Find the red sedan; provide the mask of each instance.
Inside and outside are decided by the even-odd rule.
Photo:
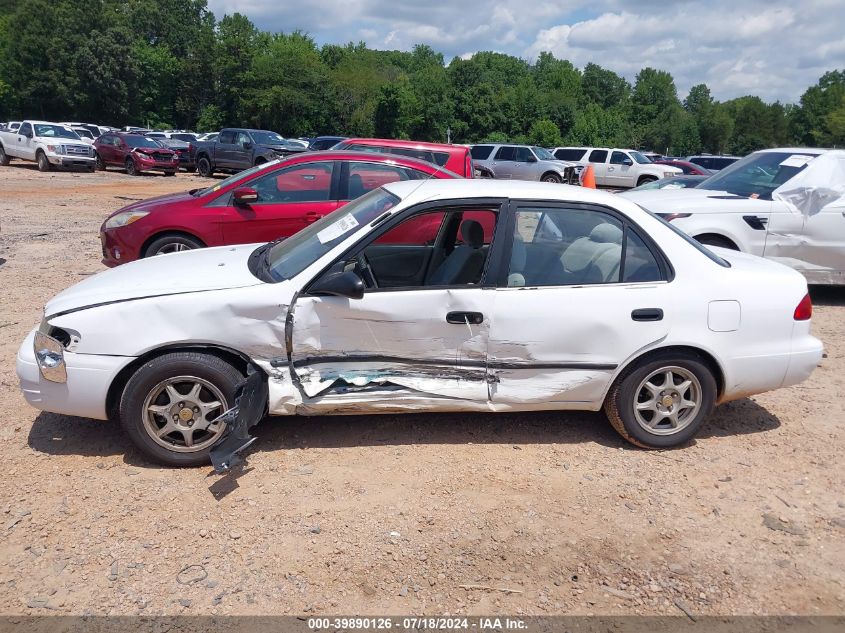
[[[692,162],[679,160],[655,160],[654,163],[676,167],[682,170],[684,175],[698,175],[709,176],[714,173],[705,168]]]
[[[456,174],[430,163],[403,156],[351,151],[329,151],[300,154],[260,165],[239,173],[206,188],[162,196],[129,205],[110,215],[102,225],[100,233],[104,264],[111,267],[145,257],[208,246],[264,242],[291,235],[349,201],[388,182],[431,178],[459,178]]]

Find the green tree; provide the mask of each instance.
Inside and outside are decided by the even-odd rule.
[[[561,144],[562,142],[560,130],[556,124],[548,119],[541,119],[533,123],[530,128],[528,134],[528,142],[534,145],[538,145],[542,147],[552,148]]]

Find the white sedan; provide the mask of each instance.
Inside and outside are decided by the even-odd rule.
[[[437,411],[604,410],[618,432],[640,447],[671,447],[690,441],[716,404],[805,381],[822,357],[822,344],[810,334],[811,303],[803,276],[782,265],[742,253],[706,249],[661,219],[612,194],[577,187],[497,180],[399,181],[370,192],[286,240],[267,244],[204,249],[138,261],[98,274],[62,292],[47,304],[43,321],[23,342],[16,361],[22,389],[29,403],[43,410],[97,419],[118,418],[129,437],[150,458],[169,465],[207,464],[212,448],[224,442],[237,391],[250,372],[266,393],[255,415],[307,415]]]

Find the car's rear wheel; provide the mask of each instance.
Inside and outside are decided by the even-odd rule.
[[[148,257],[202,248],[204,244],[195,238],[187,235],[179,234],[167,234],[159,237],[150,243],[144,252],[143,257]]]
[[[697,433],[703,422],[713,409],[717,390],[715,378],[703,359],[694,354],[682,352],[671,352],[642,361],[621,375],[613,385],[605,401],[604,410],[613,427],[628,441],[638,446],[648,448],[668,448],[684,444]]]
[[[197,165],[197,169],[200,176],[205,177],[212,177],[214,172],[209,159],[203,156],[198,160]]]
[[[37,164],[39,171],[44,172],[48,172],[52,170],[52,166],[44,152],[39,150],[37,154]]]
[[[164,171],[164,176],[171,177],[169,176],[174,176],[176,175],[174,171],[166,171],[165,173]]]
[[[235,393],[243,377],[235,367],[216,356],[193,352],[176,352],[163,355],[144,363],[129,380],[124,389],[119,406],[120,423],[135,445],[150,459],[167,466],[194,466],[208,463],[210,449],[223,433],[226,424],[213,421],[233,405]]]
[[[140,176],[140,171],[139,171],[135,162],[132,158],[127,158],[125,164],[125,168],[128,175],[133,176]]]
[[[10,163],[10,158],[5,152],[4,148],[0,145],[0,166],[8,166]]]
[[[542,176],[541,181],[551,183],[556,183],[558,184],[562,182],[562,178],[558,174],[552,173],[547,173]]]
[[[95,155],[95,166],[96,170],[103,171],[107,170],[106,169],[106,164],[98,153],[96,154]]]

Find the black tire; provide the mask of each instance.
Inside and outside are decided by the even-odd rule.
[[[736,244],[735,244],[730,240],[724,237],[717,235],[703,235],[695,238],[699,242],[704,245],[724,248],[737,251],[739,250]]]
[[[5,152],[4,148],[0,144],[0,166],[8,166],[11,160],[9,156]]]
[[[189,166],[191,167],[186,167],[184,168],[186,173],[195,173],[197,169],[196,166]]]
[[[164,176],[170,177],[171,176],[175,176],[176,174],[175,172],[171,172],[167,171],[169,172],[164,172]]]
[[[263,164],[267,162],[264,158],[260,158],[260,157],[256,159],[254,163],[254,166],[258,166]]]
[[[137,166],[132,158],[127,158],[125,164],[126,173],[131,176],[140,176],[141,172],[138,170]]]
[[[205,246],[202,242],[197,239],[187,235],[171,233],[160,236],[150,243],[148,247],[144,250],[143,257],[148,257],[186,250],[191,250],[201,248]]]
[[[709,367],[701,357],[691,353],[670,351],[637,363],[617,378],[610,390],[604,404],[604,410],[611,424],[620,435],[634,445],[645,448],[669,448],[685,444],[695,436],[705,419],[712,412],[717,392],[716,381]],[[649,420],[651,411],[634,412],[637,404],[648,405],[651,400],[643,400],[643,395],[652,395],[656,407],[662,406],[662,399],[667,397],[673,400],[672,409],[676,407],[679,400],[689,398],[699,404],[693,411],[678,407],[676,415],[680,422],[676,430],[672,429],[670,423],[664,418],[657,418],[655,431],[647,431],[647,423],[655,419],[656,415]],[[644,381],[654,374],[656,379],[667,371],[672,371],[676,381],[669,389],[664,389],[667,383],[664,379],[661,386],[651,383],[651,388],[661,390],[653,393],[644,385]],[[693,380],[680,397],[674,397],[675,386],[684,385],[684,374],[695,376],[697,384]],[[638,417],[646,421],[641,423]]]
[[[203,156],[198,159],[197,166],[197,170],[200,176],[209,178],[213,176],[214,172],[213,168],[210,161],[206,156]]]
[[[651,176],[642,176],[637,182],[637,186],[640,186],[649,183],[654,182],[658,180],[658,178]]]
[[[543,182],[554,183],[559,184],[563,182],[561,177],[557,174],[553,173],[547,173],[542,176],[541,181]]]
[[[97,152],[95,155],[95,169],[101,171],[106,171],[107,167],[105,163]]]
[[[162,438],[163,445],[153,439],[151,426],[163,431],[168,423],[166,417],[147,413],[147,398],[160,391],[164,382],[174,380],[173,387],[186,399],[184,403],[174,403],[175,409],[181,405],[190,407],[190,386],[201,381],[215,389],[218,393],[203,385],[204,394],[197,397],[205,403],[220,402],[220,406],[209,410],[206,419],[214,419],[233,405],[236,390],[243,379],[242,374],[232,365],[216,356],[193,352],[174,352],[157,357],[143,364],[128,381],[122,393],[119,405],[119,417],[121,426],[132,441],[146,456],[157,463],[169,466],[197,466],[209,463],[209,449],[219,437],[219,432],[196,431],[196,444],[190,449],[184,444],[186,436],[178,429],[166,434]],[[160,404],[163,398],[172,402],[172,397],[163,392],[155,399],[151,399],[152,404]],[[177,414],[175,424],[186,425]],[[180,376],[188,380],[176,381]]]
[[[48,172],[52,170],[52,165],[47,158],[45,153],[43,151],[39,150],[36,155],[37,164],[39,172]]]

